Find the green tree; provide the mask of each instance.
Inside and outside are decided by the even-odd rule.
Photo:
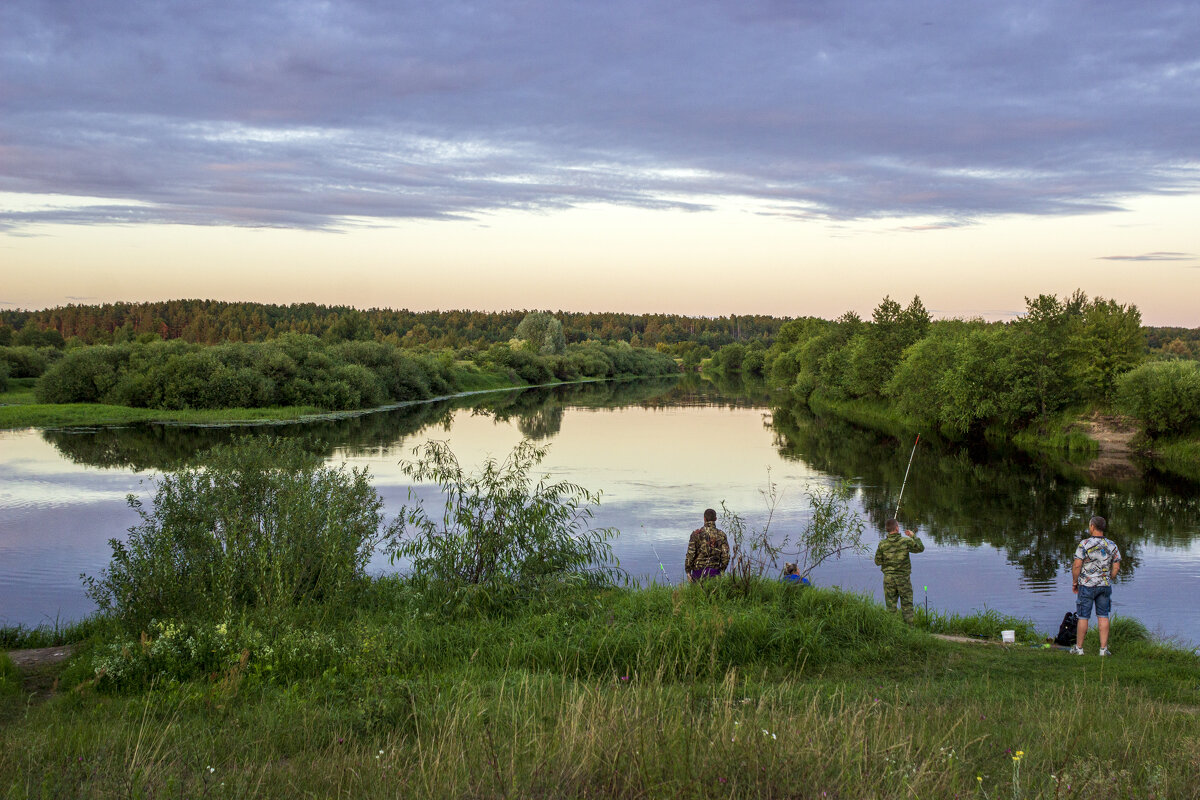
[[[445,498],[440,521],[429,515],[421,502],[403,506],[398,517],[402,526],[392,545],[393,559],[410,559],[415,579],[432,590],[443,590],[460,597],[476,588],[485,588],[495,596],[527,596],[556,581],[608,585],[620,575],[610,542],[617,532],[612,528],[592,529],[590,523],[599,496],[567,481],[551,482],[548,475],[535,479],[532,472],[547,453],[525,439],[501,462],[489,457],[477,472],[465,471],[446,442],[431,441],[413,450],[417,460],[401,464],[405,473],[415,480],[436,483]]]
[[[1013,367],[1018,377],[1025,380],[1031,389],[1035,413],[1042,416],[1059,410],[1071,399],[1078,396],[1072,378],[1077,372],[1073,367],[1070,347],[1086,297],[1078,292],[1065,302],[1052,295],[1040,295],[1033,299],[1026,298],[1026,314],[1011,324],[1014,336]]]
[[[205,453],[202,467],[184,467],[159,478],[152,507],[147,509],[131,495],[129,501],[141,518],[125,540],[111,539],[112,561],[100,576],[85,579],[88,594],[104,612],[111,612],[136,634],[153,619],[229,619],[249,608],[277,612],[313,602],[343,603],[365,575],[365,566],[374,546],[388,534],[382,527],[382,502],[363,470],[325,467],[294,440],[245,438]]]
[[[532,352],[544,355],[557,355],[563,352],[566,344],[562,324],[557,318],[546,312],[535,311],[527,314],[517,327],[515,333],[516,338],[523,340]]]
[[[1106,403],[1115,397],[1117,376],[1136,367],[1145,358],[1146,342],[1142,329],[1140,312],[1134,304],[1125,305],[1098,297],[1084,307],[1081,324],[1077,326],[1072,344],[1072,355],[1084,390],[1096,399]]]

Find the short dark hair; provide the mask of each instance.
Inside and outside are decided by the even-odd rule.
[[[890,532],[900,530],[900,525],[896,519],[892,518],[887,520],[885,524],[885,529]]]
[[[704,511],[703,516],[706,522],[710,521],[715,522],[717,515],[715,509],[709,508]]]
[[[1090,520],[1089,525],[1095,527],[1100,533],[1106,533],[1107,523],[1105,518],[1098,516],[1093,516]]]

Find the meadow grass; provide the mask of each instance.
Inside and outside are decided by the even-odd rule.
[[[431,612],[429,598],[401,580],[376,580],[347,607],[293,618],[286,625],[330,633],[340,644],[330,660],[314,662],[306,671],[261,670],[267,652],[246,653],[226,669],[188,679],[161,671],[132,686],[96,680],[94,666],[111,631],[98,633],[62,674],[63,689],[43,703],[19,696],[0,700],[0,797],[289,797],[572,798],[711,797],[966,798],[1200,797],[1200,691],[1195,654],[1155,644],[1133,621],[1114,620],[1110,659],[1020,646],[981,646],[946,643],[905,625],[866,598],[825,589],[759,583],[744,593],[725,581],[702,586],[607,590],[565,589],[520,605],[492,606],[480,595],[460,607]],[[926,619],[929,626],[962,633],[1012,626],[1012,619],[986,613],[979,618],[939,615]],[[133,658],[156,645],[143,639],[124,644]]]
[[[0,405],[16,404],[21,405],[35,403],[34,388],[37,378],[8,378],[6,391],[0,392]]]
[[[19,672],[11,660],[6,653],[0,651],[0,697],[16,694],[20,691],[21,685],[21,680]]]

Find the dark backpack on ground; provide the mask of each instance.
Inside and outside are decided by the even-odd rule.
[[[1066,646],[1072,646],[1076,644],[1078,617],[1075,612],[1067,612],[1064,617],[1054,641],[1055,645]]]

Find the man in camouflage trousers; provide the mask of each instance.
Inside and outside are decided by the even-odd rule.
[[[716,511],[710,508],[704,511],[704,526],[693,531],[690,537],[684,565],[688,578],[692,581],[721,575],[728,566],[730,559],[730,551],[726,534],[716,527]]]
[[[910,577],[911,573],[910,553],[920,553],[924,551],[924,544],[908,529],[901,535],[899,523],[894,519],[889,519],[886,523],[887,535],[880,543],[875,554],[875,563],[883,571],[885,604],[890,613],[896,613],[896,603],[899,599],[904,621],[910,624],[914,622],[913,594]]]

